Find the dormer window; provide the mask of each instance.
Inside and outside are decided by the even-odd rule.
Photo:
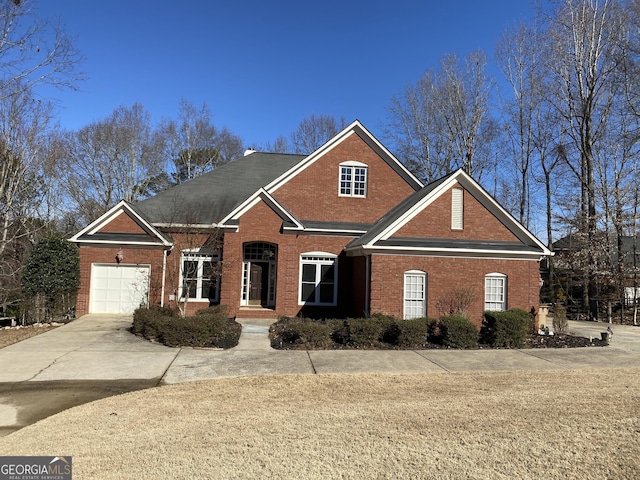
[[[340,164],[339,185],[339,196],[366,197],[367,193],[367,165],[359,162],[349,161]]]

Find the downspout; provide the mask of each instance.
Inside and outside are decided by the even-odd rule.
[[[370,314],[370,305],[371,285],[370,281],[371,275],[371,255],[367,255],[365,265],[365,283],[366,287],[365,298],[365,317],[369,318]]]
[[[162,275],[161,298],[161,302],[159,306],[164,307],[165,292],[166,278],[166,273],[167,257],[168,253],[172,250],[173,246],[168,250],[166,248],[163,252],[163,260]]]

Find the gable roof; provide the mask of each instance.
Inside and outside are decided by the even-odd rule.
[[[386,214],[365,234],[349,243],[344,250],[352,254],[365,253],[397,253],[401,252],[419,254],[479,256],[491,256],[498,255],[519,258],[529,257],[536,258],[552,254],[549,249],[494,200],[478,183],[461,169],[459,169],[433,182],[409,196]],[[429,238],[397,238],[392,235],[457,183],[460,184],[518,238],[519,242],[492,241],[476,240],[478,241]]]
[[[82,230],[68,240],[77,243],[118,244],[172,247],[173,243],[170,238],[160,232],[152,225],[138,212],[134,206],[129,204],[125,201],[121,201],[116,205]],[[140,228],[141,232],[137,233],[125,232],[102,232],[101,229],[122,214],[128,215]]]
[[[260,190],[304,159],[304,155],[265,153],[254,152],[186,182],[168,189],[154,196],[138,203],[136,207],[149,222],[157,226],[182,226],[186,225],[208,227],[214,226],[247,201]]]
[[[421,181],[416,177],[388,150],[357,120],[356,120],[328,141],[315,151],[306,157],[293,168],[285,172],[264,188],[271,194],[291,179],[307,168],[329,151],[336,147],[346,139],[352,135],[357,135],[375,152],[402,178],[416,191],[424,186]]]

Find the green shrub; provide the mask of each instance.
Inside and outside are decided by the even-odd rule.
[[[132,332],[150,340],[157,341],[171,347],[183,346],[229,348],[236,346],[239,340],[242,328],[240,324],[226,317],[226,309],[220,308],[213,310],[206,309],[206,313],[200,313],[194,316],[186,317],[180,317],[173,311],[157,307],[148,309],[139,309],[135,311]]]
[[[380,318],[367,318],[351,319],[348,320],[349,336],[349,344],[366,347],[378,345],[382,340],[383,335],[386,329],[387,323],[386,321]]]
[[[440,318],[439,327],[443,345],[454,348],[473,348],[477,346],[478,340],[478,328],[466,316],[460,315],[455,315],[451,316],[445,316]]]
[[[505,311],[486,311],[484,314],[483,325],[481,331],[481,341],[493,347],[518,348],[524,347],[526,339],[533,329],[534,325],[534,317],[529,313],[521,309],[512,309]]]
[[[272,340],[274,336],[279,338],[283,345],[302,346],[309,348],[326,348],[332,343],[330,335],[331,329],[327,322],[303,318],[282,317],[272,326]]]
[[[400,347],[406,348],[422,346],[427,343],[429,333],[433,328],[437,321],[435,319],[425,318],[421,318],[408,320],[399,320],[396,324],[399,331],[396,344]]]

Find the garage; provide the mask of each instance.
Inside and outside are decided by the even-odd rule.
[[[96,313],[130,314],[142,304],[147,304],[148,300],[150,269],[150,265],[134,265],[92,264],[90,288],[90,302],[89,313]]]

